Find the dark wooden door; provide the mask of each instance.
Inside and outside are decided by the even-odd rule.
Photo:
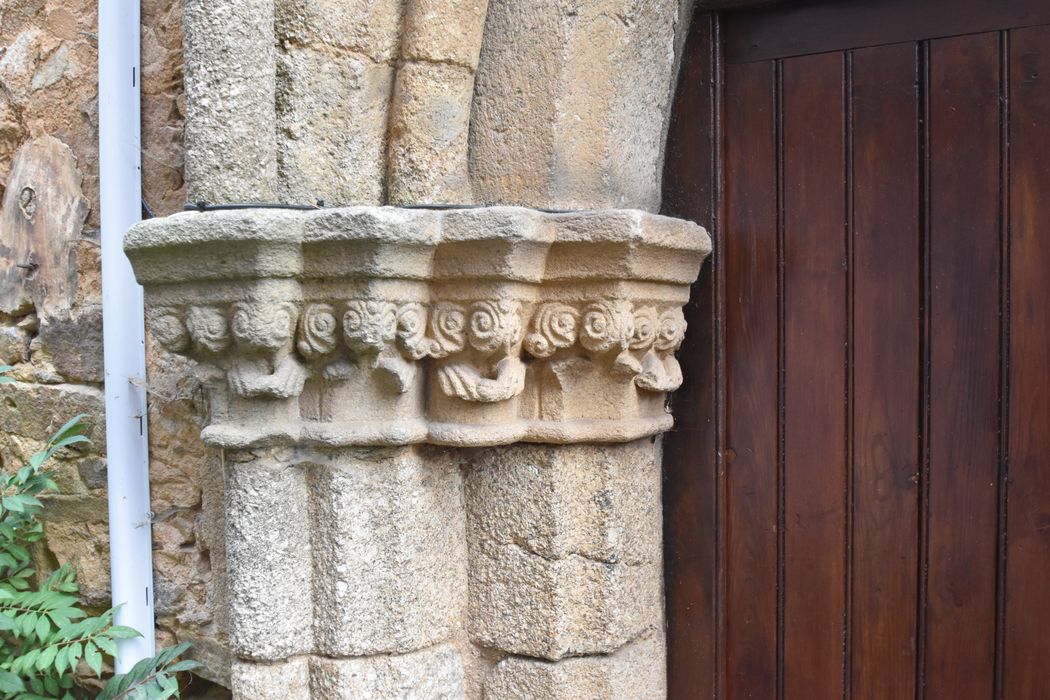
[[[1050,699],[1050,3],[1045,0],[842,0],[698,16],[690,36],[668,148],[665,210],[704,223],[716,237],[716,252],[689,308],[692,337],[682,354],[690,380],[674,404],[679,427],[667,440],[665,463],[669,675],[672,698],[967,698]]]

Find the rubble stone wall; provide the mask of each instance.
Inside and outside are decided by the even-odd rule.
[[[0,363],[14,365],[18,383],[2,387],[3,405],[0,409],[0,460],[5,469],[23,463],[67,418],[86,413],[92,445],[60,455],[56,463],[62,494],[47,498],[45,542],[37,554],[45,568],[66,561],[75,563],[85,602],[103,610],[110,605],[105,454],[98,184],[97,0],[8,0],[0,4],[0,356]],[[187,362],[149,348],[151,466],[157,630],[159,645],[190,639],[209,664],[208,676],[225,679],[225,592],[221,511],[222,479],[218,453],[200,446],[199,390],[187,371]],[[181,0],[142,0],[142,198],[159,217],[182,209],[185,199],[183,176],[183,10]]]

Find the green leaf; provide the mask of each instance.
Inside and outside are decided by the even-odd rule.
[[[38,499],[33,496],[23,494],[18,497],[26,507],[30,507],[43,508],[43,503]]]
[[[192,671],[202,667],[200,662],[193,660],[183,660],[175,663],[168,667],[167,666],[166,672],[171,673],[176,673],[186,671]]]
[[[41,615],[36,623],[35,630],[36,635],[41,641],[45,640],[51,629],[51,625],[46,615]]]
[[[29,562],[31,557],[27,549],[20,545],[12,543],[6,546],[6,550],[19,560],[23,562]]]
[[[97,648],[92,642],[88,641],[84,647],[84,659],[96,676],[101,676],[102,666],[102,657]]]
[[[30,613],[20,618],[21,626],[21,637],[28,637],[35,628],[37,615],[33,613]]]
[[[63,674],[67,668],[73,670],[69,661],[69,653],[70,649],[69,646],[62,646],[56,654],[55,663],[55,669],[58,674]]]
[[[15,674],[8,671],[0,670],[0,693],[17,693],[25,691],[25,686],[20,677]]]
[[[37,660],[35,666],[38,671],[42,671],[52,665],[55,660],[56,655],[59,649],[57,646],[49,646],[44,649]]]
[[[24,511],[25,507],[23,502],[19,496],[10,496],[0,499],[0,505],[7,510],[20,513]]]
[[[115,639],[127,639],[136,638],[142,636],[137,630],[126,626],[114,625],[108,631],[110,636]]]
[[[117,647],[115,643],[111,638],[104,636],[99,636],[94,639],[97,646],[105,653],[112,657],[117,656]]]
[[[65,423],[54,435],[51,440],[52,443],[59,441],[69,434],[74,432],[74,428],[81,428],[81,421],[88,416],[86,414],[78,414]]]

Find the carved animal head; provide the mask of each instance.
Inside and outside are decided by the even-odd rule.
[[[343,335],[348,345],[354,352],[369,354],[381,351],[396,339],[397,331],[397,308],[392,302],[353,300],[347,303],[347,310],[343,317]]]

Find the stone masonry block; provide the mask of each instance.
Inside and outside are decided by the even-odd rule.
[[[332,452],[311,467],[315,602],[314,627],[319,652],[333,657],[409,652],[449,639],[462,621],[466,593],[465,546],[461,475],[455,463],[439,450],[399,449]]]
[[[471,100],[473,95],[474,77],[470,69],[455,65],[419,62],[405,64],[399,71],[392,109],[389,152],[389,182],[390,198],[393,203],[468,203],[473,200],[468,175],[468,136]]]
[[[310,669],[307,657],[299,657],[284,662],[268,664],[234,661],[231,670],[231,688],[234,698],[241,700],[289,700],[293,698],[305,700],[310,698]]]
[[[464,675],[460,658],[455,648],[449,645],[442,645],[403,655],[386,655],[349,659],[314,658],[311,662],[313,699],[321,700],[444,700],[459,700],[464,697]]]
[[[660,508],[661,478],[657,448],[649,438],[622,445],[517,445],[479,450],[470,457],[471,468],[466,483],[468,526],[471,540],[516,545],[550,560],[575,554],[601,562],[634,564],[654,561],[660,558],[662,517]]]
[[[408,0],[405,12],[403,36],[401,50],[402,58],[411,61],[425,61],[455,64],[472,70],[476,68],[480,51],[488,4],[488,0],[459,0],[452,2],[445,0]]]
[[[674,88],[678,0],[657,0],[641,3],[630,0],[584,0],[568,3],[557,0],[490,0],[478,72],[471,132],[472,176],[479,201],[563,208],[635,207],[654,211],[659,206],[663,137]]]
[[[185,57],[187,114],[185,128],[185,174],[190,201],[203,199],[213,202],[271,201],[276,193],[276,150],[274,0],[186,0],[185,5]]]
[[[278,449],[227,452],[225,469],[226,529],[226,554],[228,566],[231,648],[235,655],[247,659],[273,661],[312,651],[311,532],[305,525],[308,497],[306,472],[288,461],[291,451]]]
[[[382,200],[385,177],[385,149],[389,102],[394,78],[394,68],[386,63],[375,63],[365,55],[353,53],[332,54],[314,48],[291,45],[280,52],[277,64],[277,119],[281,137],[278,143],[278,166],[279,194],[282,201],[311,204],[321,198],[328,204],[378,204]]]
[[[655,636],[634,643],[610,655],[574,658],[553,662],[511,656],[499,663],[489,677],[485,689],[485,700],[519,700],[525,698],[549,700],[660,700],[666,699],[665,652],[662,636]]]
[[[397,55],[400,39],[400,26],[404,0],[275,0],[275,29],[280,41],[299,46],[330,47],[359,54],[373,62],[392,61]]]
[[[20,436],[42,442],[46,440],[68,420],[79,414],[87,416],[83,421],[86,436],[91,440],[90,446],[77,446],[93,454],[105,454],[104,396],[101,390],[91,387],[71,384],[49,385],[16,382],[0,385],[0,393],[5,409],[0,412],[0,431],[5,436]]]
[[[551,659],[580,654],[608,653],[659,623],[662,607],[660,477],[656,447],[649,439],[623,445],[587,445],[565,446],[521,445],[486,449],[473,454],[466,487],[470,573],[470,633],[478,643],[514,653]]]
[[[487,543],[471,543],[470,564],[470,632],[475,642],[512,653],[547,659],[558,659],[573,655],[609,653],[647,630],[658,626],[662,613],[662,593],[659,563],[632,565],[603,563],[573,555],[563,559],[549,560],[512,545],[494,545]]]

